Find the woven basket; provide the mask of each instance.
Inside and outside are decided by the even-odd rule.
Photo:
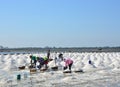
[[[53,59],[49,59],[49,61],[53,61]]]
[[[21,70],[25,69],[25,66],[17,67]]]
[[[58,66],[53,66],[55,67],[51,67],[52,70],[58,70]]]
[[[83,70],[79,70],[77,71],[73,71],[76,73],[84,73]]]
[[[71,73],[71,71],[65,71],[62,73]]]
[[[40,69],[40,71],[46,71],[48,69]]]
[[[38,70],[34,69],[30,69],[30,72],[36,72]]]

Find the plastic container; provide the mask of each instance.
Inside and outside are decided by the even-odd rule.
[[[24,73],[24,78],[27,78],[28,77],[27,73]]]
[[[17,76],[17,80],[21,80],[21,75],[19,73]]]

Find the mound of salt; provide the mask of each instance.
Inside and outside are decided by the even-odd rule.
[[[55,66],[55,61],[50,61],[48,64],[48,66],[53,67]]]
[[[16,63],[16,61],[12,59],[10,60],[6,62],[5,62],[3,70],[9,71],[10,70],[17,70],[18,69]]]
[[[8,71],[14,70],[17,70],[19,68],[15,65],[13,64],[9,64],[2,69]]]
[[[17,65],[20,66],[25,66],[26,65],[26,61],[25,58],[21,58],[17,59]]]
[[[79,62],[74,63],[74,68],[78,68],[82,69],[84,67],[84,63],[82,62],[77,61]]]
[[[96,69],[95,65],[90,64],[86,64],[83,68],[84,71],[91,71],[95,69]]]
[[[120,68],[120,61],[118,60],[113,61],[115,62],[111,62],[113,63],[109,65],[110,67],[115,68]]]

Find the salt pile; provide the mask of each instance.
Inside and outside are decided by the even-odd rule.
[[[28,66],[30,63],[30,57],[29,59],[30,54],[22,54],[16,55],[18,54],[11,55],[9,54],[5,55],[1,54],[0,57],[0,85],[1,87],[5,87],[5,85],[3,84],[7,83],[8,78],[10,78],[15,85],[16,83],[16,87],[26,85],[24,86],[26,87],[30,87],[26,84],[25,83],[25,81],[31,82],[31,79],[29,78],[34,77],[32,80],[33,80],[33,87],[39,86],[44,87],[44,84],[46,84],[46,86],[46,87],[59,86],[65,86],[63,87],[71,86],[75,85],[73,86],[79,87],[78,84],[81,84],[82,87],[86,86],[95,87],[100,87],[105,86],[114,87],[112,86],[119,87],[120,85],[119,73],[120,71],[120,53],[119,52],[113,53],[115,52],[111,53],[65,53],[63,54],[65,58],[71,58],[74,62],[72,67],[72,71],[77,70],[83,70],[84,72],[83,74],[79,73],[74,73],[73,71],[70,75],[66,74],[68,75],[62,73],[62,68],[64,65],[64,61],[55,63],[55,58],[59,54],[53,53],[52,52],[50,57],[54,60],[48,63],[49,68],[56,66],[55,65],[59,66],[59,70],[57,71],[48,71],[52,69],[50,69],[47,71],[43,73],[42,74],[39,70],[38,73],[34,74],[34,76],[31,74],[30,73],[28,69],[26,69],[22,71],[18,70],[18,67],[21,66]],[[21,74],[23,81],[22,81],[19,83],[16,82],[16,75],[19,75],[17,74]],[[37,53],[32,55],[44,57],[47,54],[43,53]],[[27,74],[27,80],[25,80],[24,75],[26,72]],[[92,63],[90,64],[89,65],[89,61],[90,59]],[[98,83],[103,83],[103,85]],[[56,60],[59,61],[61,60]],[[39,83],[36,82],[38,81]],[[92,75],[92,79],[91,77]],[[45,83],[49,83],[47,84]],[[105,82],[107,83],[104,83]]]

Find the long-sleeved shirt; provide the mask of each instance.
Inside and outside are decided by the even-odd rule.
[[[64,60],[65,64],[65,66],[67,66],[73,63],[73,60],[72,60],[69,58]]]

